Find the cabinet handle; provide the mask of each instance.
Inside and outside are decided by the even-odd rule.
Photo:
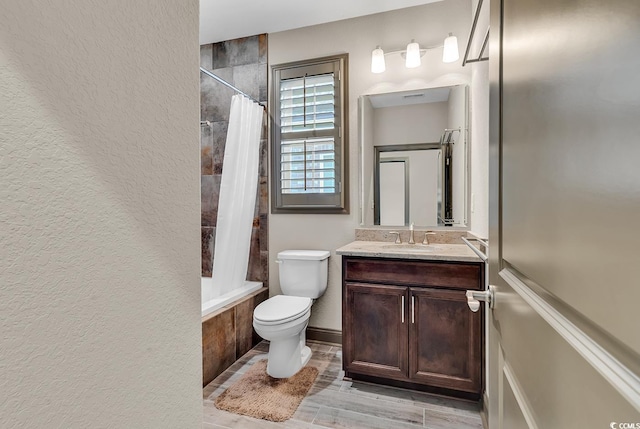
[[[412,322],[410,323],[414,324],[415,322],[415,296],[413,296],[411,297],[412,301],[411,303],[412,307],[412,312],[411,316]]]
[[[402,296],[401,303],[401,323],[404,324],[404,312],[405,302],[405,298],[406,297]]]

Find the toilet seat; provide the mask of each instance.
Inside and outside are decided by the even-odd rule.
[[[311,298],[282,295],[278,295],[264,301],[255,308],[253,316],[255,322],[265,325],[275,325],[282,324],[309,315],[312,302]]]

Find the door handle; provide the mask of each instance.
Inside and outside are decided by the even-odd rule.
[[[404,319],[405,313],[404,309],[405,305],[405,298],[403,295],[401,298],[401,323],[404,324]]]
[[[478,312],[480,305],[480,301],[486,302],[490,309],[494,308],[495,302],[495,286],[490,285],[488,289],[484,291],[466,290],[467,303],[472,312]]]

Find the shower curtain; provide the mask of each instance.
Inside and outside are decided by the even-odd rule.
[[[263,116],[263,107],[241,95],[234,95],[232,101],[224,157],[218,208],[212,276],[213,289],[209,299],[215,298],[243,285],[247,274],[258,181],[259,150]]]

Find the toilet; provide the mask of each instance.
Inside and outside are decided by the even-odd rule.
[[[308,363],[311,356],[311,350],[305,343],[305,332],[310,316],[312,303],[325,292],[327,285],[329,251],[315,250],[287,250],[278,253],[276,261],[279,265],[280,286],[283,294],[272,297],[261,303],[255,308],[253,316],[253,326],[257,334],[264,339],[270,341],[267,366],[267,373],[273,378],[287,378],[292,376]]]

